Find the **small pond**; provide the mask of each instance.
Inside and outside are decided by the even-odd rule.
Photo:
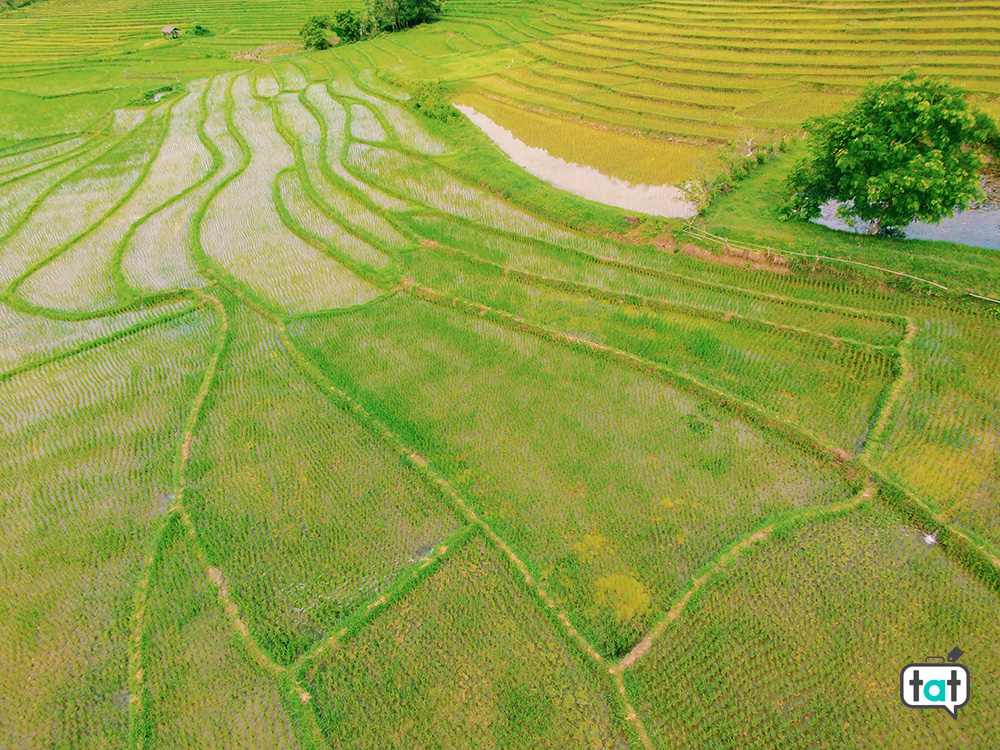
[[[986,248],[1000,250],[1000,208],[977,208],[957,213],[953,218],[943,220],[938,224],[912,223],[903,230],[906,238],[945,241]],[[836,216],[836,211],[839,204],[835,201],[830,201],[821,208],[821,216],[815,222],[834,229],[863,233],[867,231],[867,223],[859,223],[857,229],[852,229],[841,219]]]
[[[681,189],[668,185],[636,185],[605,174],[592,167],[569,162],[551,155],[543,149],[529,146],[520,140],[511,132],[469,106],[455,106],[516,164],[535,176],[564,191],[598,202],[629,210],[658,216],[689,218],[698,213],[694,204],[686,200]]]

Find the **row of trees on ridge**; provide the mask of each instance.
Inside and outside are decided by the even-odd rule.
[[[350,43],[386,32],[393,32],[438,19],[444,11],[444,0],[366,0],[361,10],[349,10],[337,12],[332,18],[327,15],[317,15],[310,18],[301,28],[300,33],[306,48],[322,50],[332,46],[328,33],[332,31],[341,43]]]

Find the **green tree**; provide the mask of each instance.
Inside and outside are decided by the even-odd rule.
[[[329,16],[323,15],[313,15],[302,27],[299,33],[303,40],[306,49],[311,49],[323,50],[328,49],[331,45],[327,32],[330,28],[331,22]]]
[[[331,25],[331,29],[343,43],[351,43],[360,40],[362,36],[362,25],[360,15],[354,11],[349,10],[337,12]]]
[[[786,213],[806,219],[818,217],[822,205],[832,198],[842,203],[837,213],[853,227],[858,220],[869,222],[869,234],[887,233],[917,220],[934,224],[981,195],[978,171],[984,166],[979,146],[996,144],[997,128],[986,115],[968,106],[963,91],[946,83],[920,78],[911,71],[883,84],[869,86],[855,103],[837,114],[806,122],[808,156],[795,167],[788,180],[789,196]]]
[[[369,36],[382,32],[393,32],[423,23],[437,20],[444,11],[444,0],[366,0],[365,7],[362,18],[362,35]]]
[[[437,20],[442,14],[444,10],[444,0],[401,0],[400,20],[403,27],[408,27]]]
[[[411,106],[426,116],[445,122],[453,122],[461,119],[461,114],[451,103],[449,98],[444,90],[437,81],[430,81],[417,84],[412,91]]]

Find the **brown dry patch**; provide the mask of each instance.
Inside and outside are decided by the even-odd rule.
[[[441,246],[439,243],[433,240],[425,238],[421,238],[419,241],[419,245],[422,247],[435,248],[440,248]]]
[[[664,230],[662,233],[653,239],[652,244],[655,248],[665,252],[674,252],[676,249],[676,242],[673,236],[669,230]]]
[[[190,450],[193,438],[193,433],[188,433],[185,438],[182,444],[181,451],[181,457],[182,461],[187,462],[190,457]]]
[[[601,236],[623,243],[635,245],[650,245],[663,252],[673,252],[676,248],[676,243],[670,231],[666,229],[654,237],[650,238],[650,230],[648,226],[641,223],[634,224],[628,220],[636,217],[626,217],[626,222],[630,224],[631,229],[624,233],[605,231]],[[591,233],[597,233],[592,228]]]
[[[838,464],[841,464],[851,459],[853,454],[841,448],[836,448],[833,452],[834,461]]]
[[[786,274],[790,273],[787,259],[775,253],[769,255],[764,252],[733,247],[727,244],[720,248],[722,254],[717,254],[708,249],[692,243],[687,243],[681,246],[680,251],[686,255],[710,262],[720,263],[733,266],[750,267],[756,270],[763,270],[780,274]]]
[[[236,53],[231,59],[239,62],[266,63],[291,54],[299,50],[299,45],[286,43],[274,43],[264,45],[248,50]]]
[[[220,588],[224,585],[225,581],[223,574],[220,568],[214,566],[207,569],[207,573],[210,580],[216,587]]]

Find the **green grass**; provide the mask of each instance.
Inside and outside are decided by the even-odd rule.
[[[28,370],[0,382],[0,486],[4,487],[0,518],[0,570],[4,570],[0,625],[0,663],[5,704],[0,734],[8,747],[94,747],[122,745],[129,733],[127,677],[132,594],[160,518],[171,501],[172,463],[176,436],[208,355],[208,322],[204,313],[190,313],[176,321],[154,326],[108,345]]]
[[[152,702],[150,739],[152,746],[166,748],[240,748],[260,743],[272,748],[298,748],[299,744],[276,685],[255,671],[229,632],[229,625],[217,605],[215,588],[185,541],[181,524],[175,521],[164,535],[161,552],[151,576],[153,592],[147,607],[152,625],[148,631],[146,672],[149,698]]]
[[[799,507],[842,499],[847,485],[817,460],[787,448],[771,436],[665,385],[516,332],[407,299],[397,299],[356,314],[306,320],[292,326],[292,334],[323,367],[328,377],[401,433],[530,561],[529,565],[605,653],[633,646],[634,631],[605,621],[595,589],[601,579],[622,574],[640,582],[652,598],[644,616],[650,618],[711,554],[745,527]],[[407,345],[414,329],[422,332],[418,346]],[[752,457],[768,455],[766,471]]]
[[[812,330],[800,333],[785,327],[794,313],[775,317],[780,323],[765,323],[753,318],[734,318],[732,313],[716,313],[663,300],[659,297],[625,296],[633,304],[621,304],[619,294],[588,286],[577,287],[578,293],[559,292],[562,281],[543,282],[543,277],[524,276],[526,282],[513,280],[499,268],[472,262],[455,253],[424,251],[412,261],[414,278],[433,287],[472,297],[486,304],[523,315],[533,321],[618,349],[692,376],[715,387],[752,402],[854,453],[861,449],[880,398],[897,374],[897,363],[891,351],[845,342],[839,337],[857,327],[849,321],[827,337]]]
[[[562,153],[567,147],[558,122],[583,123],[582,138],[593,146],[577,157],[617,176],[653,182],[672,181],[693,173],[690,156],[685,170],[666,162],[637,171],[629,165],[609,162],[599,151],[622,146],[621,131],[691,140],[692,155],[750,130],[763,134],[794,129],[805,116],[823,113],[847,100],[873,77],[885,78],[917,65],[926,74],[952,78],[988,107],[995,107],[1000,93],[1000,74],[995,55],[997,10],[990,5],[960,4],[961,11],[887,1],[857,6],[769,7],[766,16],[733,0],[706,4],[617,2],[609,4],[552,2],[529,10],[457,0],[441,21],[346,50],[343,57],[356,66],[392,76],[443,80],[463,94],[501,96],[505,108],[525,111],[523,120],[511,115],[503,120],[523,139]],[[108,108],[178,78],[209,75],[237,68],[233,56],[269,43],[290,45],[275,54],[293,52],[301,20],[316,12],[334,12],[346,4],[291,6],[282,0],[264,0],[245,7],[223,0],[191,6],[118,0],[100,5],[102,24],[80,35],[73,21],[93,12],[92,0],[62,0],[57,10],[35,5],[0,17],[0,26],[9,40],[0,67],[12,73],[8,97],[44,94],[58,98],[34,104],[31,134],[61,127],[60,107],[81,118],[99,113],[59,100],[69,94],[96,97]],[[163,40],[158,29],[167,22],[188,32],[197,22],[213,30],[213,36]],[[299,80],[288,66],[270,80]],[[101,73],[88,78],[79,72],[80,63]],[[720,92],[721,98],[698,102],[705,93]]]
[[[890,428],[876,459],[892,476],[930,499],[935,507],[995,544],[1000,543],[1000,448],[1000,414],[993,385],[1000,349],[995,326],[972,315],[945,314],[922,321],[913,343],[914,382],[889,416]]]
[[[293,369],[273,330],[243,313],[233,316],[234,333],[191,449],[196,456],[189,469],[193,488],[188,503],[211,562],[227,572],[235,599],[246,608],[252,633],[278,662],[288,664],[346,617],[380,595],[402,572],[416,564],[457,526],[442,499],[352,419],[327,402],[307,379]]]
[[[564,748],[569,747],[627,748],[626,738],[609,705],[608,684],[558,637],[555,625],[525,599],[525,592],[511,582],[510,569],[478,535],[448,555],[437,571],[417,591],[399,601],[389,612],[378,615],[364,630],[312,663],[305,680],[320,706],[319,717],[327,739],[338,748],[410,748],[432,741],[442,747]]]
[[[637,705],[658,748],[793,747],[950,746],[990,744],[995,736],[994,718],[1000,695],[990,675],[995,663],[1000,605],[997,595],[964,573],[937,548],[929,548],[917,533],[880,508],[868,508],[831,520],[788,529],[746,554],[690,601],[682,617],[670,624],[628,681]],[[942,711],[909,711],[899,701],[898,672],[905,664],[944,654],[958,643],[967,654],[962,661],[972,673],[973,697],[955,720]]]
[[[680,222],[633,216],[556,191],[512,165],[469,122],[429,119],[407,98],[425,82],[506,115],[530,142],[591,161],[610,145],[625,159],[655,136],[654,156],[623,171],[680,179],[724,138],[749,133],[761,140],[841,101],[870,77],[887,76],[922,52],[924,70],[953,75],[989,107],[996,104],[995,9],[971,3],[958,14],[915,3],[752,7],[733,3],[451,3],[442,22],[318,54],[298,51],[297,29],[307,15],[344,8],[274,1],[185,4],[51,0],[0,16],[0,364],[0,695],[0,745],[7,747],[620,747],[725,746],[804,747],[812,735],[838,748],[907,743],[906,729],[945,745],[962,726],[971,745],[996,745],[991,674],[1000,545],[996,312],[961,293],[997,294],[996,253],[953,245],[857,237],[776,219],[775,202],[795,152],[771,160],[710,206],[700,225],[733,241],[769,243],[790,257],[779,273],[696,248]],[[983,688],[958,721],[902,713],[893,692],[902,663],[961,643]],[[870,269],[799,258],[794,252],[862,261],[941,281],[947,292]],[[863,706],[817,694],[817,675],[867,698]],[[197,23],[214,33],[163,41],[159,27]],[[762,697],[740,703],[729,688],[754,684]],[[918,538],[936,529],[941,542],[930,550]]]

